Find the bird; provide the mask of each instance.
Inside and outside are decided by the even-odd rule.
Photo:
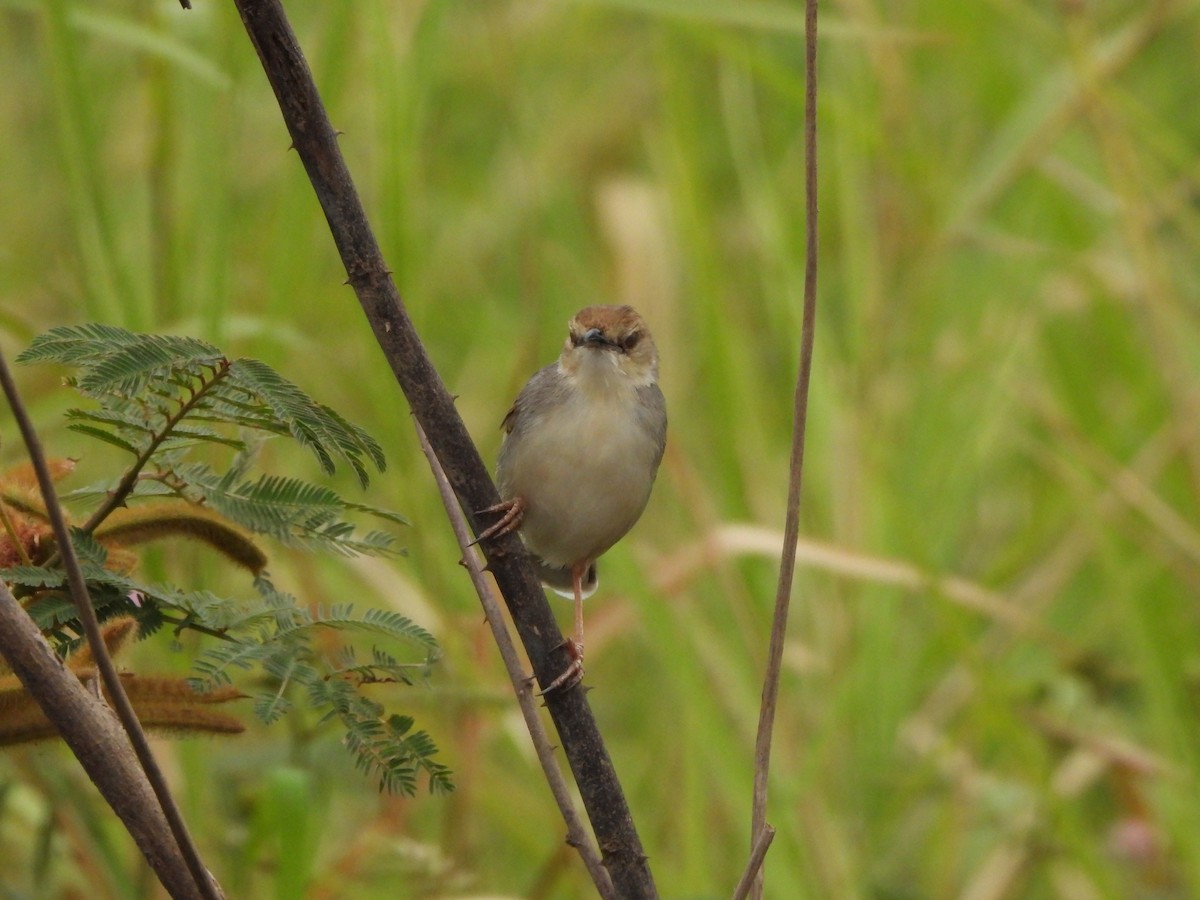
[[[543,694],[579,683],[583,674],[583,601],[598,588],[597,560],[632,529],[647,505],[665,447],[667,428],[666,402],[658,383],[658,352],[644,319],[628,305],[595,305],[580,310],[569,320],[567,337],[557,361],[538,370],[520,392],[502,422],[503,439],[495,467],[501,502],[480,512],[500,517],[479,534],[477,543],[517,530],[535,560],[542,585],[574,601],[574,635],[563,643],[572,659],[566,670],[542,690]]]

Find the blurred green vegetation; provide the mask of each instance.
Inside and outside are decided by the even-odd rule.
[[[1200,117],[1196,113],[1197,2],[1182,0],[950,3],[824,3],[821,69],[821,288],[801,554],[774,757],[768,897],[1182,898],[1200,895],[1200,268]],[[604,559],[601,593],[588,604],[588,685],[664,897],[727,897],[748,854],[752,746],[782,523],[803,275],[802,10],[798,2],[734,0],[451,3],[364,1],[288,6],[409,310],[488,458],[495,455],[500,417],[527,375],[556,354],[570,313],[591,302],[632,302],[650,321],[660,346],[672,434],[654,498],[640,526]],[[387,699],[432,732],[459,785],[451,797],[379,798],[325,733],[299,721],[232,739],[162,743],[195,834],[232,897],[589,896],[541,779],[394,382],[372,342],[233,4],[0,0],[0,340],[11,355],[47,326],[91,320],[201,336],[270,364],[381,438],[391,463],[369,501],[407,514],[406,560],[340,563],[276,551],[271,573],[308,601],[394,607],[436,633],[446,653],[427,688],[398,689]],[[0,893],[11,897],[154,896],[148,877],[66,753],[52,748],[0,757]],[[83,457],[79,483],[117,458],[62,430],[65,395],[50,372],[23,370],[23,383],[53,453]],[[157,638],[136,648],[139,669],[185,672],[196,641]],[[176,579],[224,579],[209,556],[180,550],[148,561]],[[280,453],[276,463],[313,478],[312,462]],[[5,462],[21,459],[11,426],[3,428]]]

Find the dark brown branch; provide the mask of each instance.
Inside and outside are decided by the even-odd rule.
[[[478,452],[413,327],[368,222],[307,65],[279,0],[234,0],[278,100],[288,131],[324,212],[351,285],[418,423],[422,426],[476,534],[481,530],[475,512],[496,504],[500,499]],[[647,860],[607,751],[582,690],[553,691],[546,701],[618,896],[630,898],[657,896]],[[568,662],[561,635],[533,569],[516,535],[508,535],[487,546],[489,564],[540,684],[549,684]]]
[[[76,678],[68,673],[6,586],[0,594],[5,616],[0,628],[4,633],[4,651],[14,671],[74,752],[126,826],[143,853],[173,896],[216,899],[224,897],[202,862],[155,759],[106,646],[70,537],[41,445],[17,390],[5,357],[0,352],[0,383],[28,450],[55,537],[72,596],[105,689],[119,719],[119,728],[111,716],[83,706],[79,696],[88,697]],[[127,765],[130,745],[142,772]],[[154,819],[159,833],[150,836],[145,823]],[[171,835],[170,846],[163,846],[162,836]],[[64,702],[73,713],[64,713]]]
[[[794,395],[792,440],[786,520],[767,665],[764,678],[756,743],[751,836],[752,851],[757,851],[768,827],[766,817],[771,749],[784,645],[796,559],[809,393],[815,328],[818,239],[816,99],[817,95],[817,0],[806,0],[805,31],[805,64],[806,86],[804,123],[805,169],[806,266],[799,371]],[[755,900],[762,897],[763,874],[760,866],[750,891]]]

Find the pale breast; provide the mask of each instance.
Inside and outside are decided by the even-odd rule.
[[[549,564],[565,566],[601,555],[627,533],[645,509],[661,455],[665,415],[661,414],[661,397],[654,388],[662,422],[625,396],[622,402],[578,400],[556,404],[535,420],[519,423],[505,441],[498,468],[501,492],[506,497],[521,496],[527,504],[521,532],[529,548]]]

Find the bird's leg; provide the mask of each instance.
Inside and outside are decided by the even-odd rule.
[[[558,689],[572,687],[580,682],[584,673],[583,660],[584,645],[583,640],[583,608],[582,581],[591,563],[586,560],[572,566],[572,583],[574,595],[574,636],[565,640],[562,645],[566,648],[571,660],[566,669],[539,693],[544,695]]]
[[[470,546],[477,544],[485,540],[505,534],[518,529],[522,523],[526,506],[525,501],[518,496],[479,511],[479,514],[504,513],[496,522],[480,533]]]

